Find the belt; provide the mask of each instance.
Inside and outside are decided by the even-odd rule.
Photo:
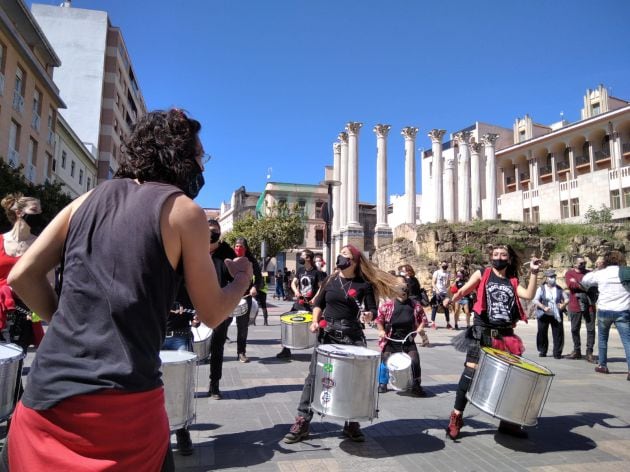
[[[500,339],[504,336],[513,336],[514,332],[513,328],[483,328],[483,334],[492,338],[496,339]]]
[[[175,336],[189,336],[191,333],[190,329],[185,329],[187,330],[179,330],[167,331],[165,337],[168,338]]]

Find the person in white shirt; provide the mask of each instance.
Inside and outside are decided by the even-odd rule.
[[[599,354],[598,365],[594,370],[599,373],[608,374],[609,370],[607,366],[607,348],[610,329],[614,322],[625,350],[628,369],[627,381],[630,381],[630,293],[623,285],[619,276],[620,266],[626,266],[625,256],[618,251],[608,251],[604,256],[604,268],[589,273],[584,276],[581,283],[584,287],[597,286],[599,291],[599,297],[597,303],[598,331],[598,342]]]
[[[434,303],[432,307],[431,322],[432,329],[437,329],[437,326],[435,322],[438,308],[448,296],[448,291],[452,277],[451,273],[448,270],[448,262],[444,260],[439,263],[441,268],[435,271],[432,276],[432,288],[434,299]],[[448,307],[444,306],[444,310],[446,321],[446,328],[451,330],[449,310]]]

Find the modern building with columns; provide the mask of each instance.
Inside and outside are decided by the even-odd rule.
[[[609,96],[607,89],[601,85],[596,89],[586,91],[580,120],[573,123],[562,120],[547,126],[536,123],[527,115],[516,120],[512,129],[477,122],[473,125],[451,134],[449,142],[443,143],[444,130],[434,129],[428,134],[432,141],[432,149],[422,153],[422,221],[470,221],[476,219],[499,219],[530,222],[580,222],[589,207],[598,210],[603,206],[612,209],[613,220],[630,219],[630,105],[628,101]]]

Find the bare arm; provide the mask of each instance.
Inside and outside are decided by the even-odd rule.
[[[296,275],[291,282],[291,288],[297,298],[301,296],[301,294],[298,287],[297,273]]]

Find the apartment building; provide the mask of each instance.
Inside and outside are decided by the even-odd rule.
[[[24,175],[32,184],[41,184],[49,177],[55,150],[55,128],[58,109],[65,106],[59,94],[59,90],[53,81],[53,72],[61,63],[52,46],[22,0],[0,0],[0,157],[13,167],[23,166]]]
[[[97,183],[110,179],[118,168],[117,160],[123,138],[139,118],[146,114],[146,106],[120,29],[112,25],[107,12],[72,7],[68,0],[57,6],[32,4],[32,13],[60,57],[62,64],[55,75],[55,80],[68,107],[61,114],[89,150],[98,157],[97,166]]]

